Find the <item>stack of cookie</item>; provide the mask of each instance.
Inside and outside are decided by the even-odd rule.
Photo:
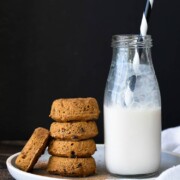
[[[87,176],[95,173],[96,169],[96,165],[95,161],[92,156],[96,150],[96,145],[93,139],[98,133],[97,126],[95,120],[97,120],[99,116],[100,111],[99,110],[98,104],[95,98],[71,98],[67,99],[59,99],[54,101],[52,105],[51,110],[50,117],[56,121],[52,123],[50,129],[50,136],[53,138],[49,144],[48,151],[52,155],[49,160],[48,164],[47,171],[52,174],[59,174],[63,176]]]

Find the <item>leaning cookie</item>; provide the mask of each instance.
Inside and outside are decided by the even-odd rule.
[[[99,108],[98,104],[95,98],[94,98],[88,97],[90,98],[73,98],[59,99],[55,100],[52,104],[51,111],[49,116],[54,120],[59,122],[74,121],[81,121],[94,120],[98,119],[100,111]]]
[[[54,139],[69,140],[76,141],[80,140],[89,139],[95,137],[98,133],[98,129],[95,121],[85,121],[83,122],[67,122],[65,123],[53,122],[50,127],[50,133],[51,137],[56,138]]]
[[[85,140],[79,141],[65,141],[56,139],[52,139],[50,143],[48,149],[49,154],[56,156],[67,157],[73,158],[78,157],[89,157],[94,154],[94,153],[96,150],[96,145],[94,140],[92,139]]]
[[[36,128],[30,138],[27,142],[22,150],[16,159],[15,163],[18,168],[24,171],[31,171],[37,161],[41,155],[44,151],[47,146],[47,144],[49,137],[49,132],[47,129],[39,127],[40,128]]]
[[[61,157],[51,156],[48,163],[47,170],[49,173],[53,174],[57,174],[63,176],[81,177],[89,176],[90,175],[95,174],[96,168],[96,164],[94,158],[91,157],[87,158],[67,158]]]

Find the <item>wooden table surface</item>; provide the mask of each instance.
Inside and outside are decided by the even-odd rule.
[[[25,143],[25,141],[0,141],[0,180],[13,180],[12,176],[9,173],[6,166],[6,161],[9,156],[20,151],[21,151],[21,150]]]

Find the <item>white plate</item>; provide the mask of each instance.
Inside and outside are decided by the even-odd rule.
[[[15,164],[15,160],[17,156],[20,153],[17,153],[9,157],[6,162],[7,166],[8,169],[13,178],[17,180],[54,180],[67,179],[65,180],[74,179],[79,179],[81,178],[67,178],[60,176],[56,175],[52,175],[47,172],[46,172],[45,168],[46,168],[49,157],[50,156],[47,151],[44,152],[46,153],[42,155],[35,166],[32,172],[25,172],[21,170],[18,169]],[[90,180],[97,179],[125,179],[121,177],[116,177],[111,175],[107,172],[105,168],[104,155],[104,145],[97,145],[97,150],[93,157],[95,158],[97,166],[97,171],[96,175],[88,177],[82,179],[92,179]],[[180,157],[173,155],[165,153],[162,153],[162,158],[161,166],[159,174],[165,170],[175,165],[176,165],[180,164]],[[155,180],[156,178],[154,177],[152,177],[147,179],[151,180]]]

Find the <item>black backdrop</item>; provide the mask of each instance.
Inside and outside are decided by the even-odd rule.
[[[39,126],[48,128],[52,120],[48,117],[52,101],[57,98],[66,97],[83,97],[92,96],[98,99],[101,111],[101,114],[97,124],[100,132],[95,141],[103,143],[103,101],[104,89],[111,61],[112,51],[110,46],[112,35],[117,34],[139,33],[139,28],[143,11],[145,4],[145,0],[41,0],[35,0],[27,1],[21,0],[0,0],[0,43],[1,47],[0,60],[0,140],[21,139],[27,139],[35,128]],[[151,34],[154,41],[154,45],[152,52],[154,66],[161,90],[162,102],[163,129],[179,125],[180,115],[180,108],[179,104],[180,98],[180,60],[179,56],[180,38],[179,1],[159,0],[155,0],[149,27],[148,33]]]

